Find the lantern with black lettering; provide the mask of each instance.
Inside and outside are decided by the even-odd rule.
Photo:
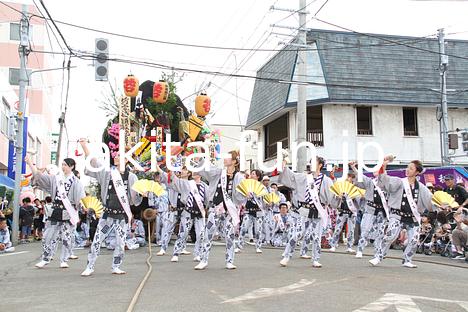
[[[168,83],[162,80],[158,81],[160,82],[155,82],[153,88],[153,101],[157,103],[162,104],[166,103],[167,100],[169,95],[169,87]]]
[[[211,101],[210,97],[207,96],[206,93],[202,93],[196,97],[195,102],[195,111],[198,117],[204,117],[210,112],[211,106]]]
[[[129,97],[135,97],[138,95],[139,89],[139,83],[138,79],[134,76],[130,74],[124,80],[123,86],[124,88],[125,95]]]

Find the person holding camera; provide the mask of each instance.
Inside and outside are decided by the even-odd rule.
[[[463,208],[459,208],[454,215],[454,219],[456,222],[456,227],[452,233],[452,242],[456,249],[456,254],[451,258],[459,260],[467,259],[465,257],[466,248],[468,241],[468,209]]]

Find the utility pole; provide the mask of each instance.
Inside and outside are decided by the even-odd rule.
[[[12,237],[12,242],[16,245],[18,242],[19,214],[19,199],[21,188],[20,184],[22,176],[23,152],[23,131],[24,117],[26,109],[26,89],[29,79],[27,73],[27,69],[26,65],[27,57],[30,51],[29,46],[29,22],[27,16],[27,5],[22,5],[22,17],[20,23],[20,43],[19,47],[20,67],[19,90],[19,109],[17,115],[17,126],[18,128],[15,149],[16,148],[15,179],[15,189],[13,201],[13,214]]]
[[[440,62],[439,66],[441,83],[441,116],[439,122],[440,122],[441,150],[441,163],[443,167],[450,164],[449,152],[448,129],[448,117],[447,98],[447,94],[446,77],[448,65],[448,57],[445,53],[445,38],[444,29],[442,28],[438,30],[439,51],[440,55]]]
[[[298,83],[298,95],[296,120],[297,124],[297,139],[299,144],[306,141],[307,129],[307,92],[305,83]],[[307,12],[305,11],[306,7],[306,0],[299,0],[299,12],[298,10],[299,17],[298,44],[303,46],[307,45],[307,37],[306,22]],[[301,82],[306,82],[307,68],[307,54],[303,47],[299,47],[297,62],[297,80]],[[305,170],[307,163],[307,148],[301,148],[298,152],[298,170]]]

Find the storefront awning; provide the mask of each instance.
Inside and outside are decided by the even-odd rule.
[[[9,177],[4,175],[0,175],[0,186],[4,186],[13,190],[15,186],[15,183],[13,179],[9,178]]]

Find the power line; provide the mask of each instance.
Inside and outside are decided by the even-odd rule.
[[[48,17],[48,20],[52,23],[62,40],[69,52],[73,55],[73,50],[71,49],[63,35],[53,19],[52,18],[47,8],[42,0],[39,0],[39,1],[44,9]],[[41,16],[39,17],[47,20],[44,16]],[[34,14],[33,14],[33,16],[38,16]]]
[[[322,5],[316,12],[314,15],[314,17],[316,17],[320,11],[324,8],[329,1],[330,0],[326,0]]]
[[[323,86],[338,87],[354,89],[380,90],[393,91],[400,91],[429,92],[440,94],[440,91],[431,88],[419,87],[409,87],[405,88],[401,87],[391,87],[387,86],[385,87],[351,84],[344,84],[312,82],[310,81],[307,82],[297,81],[293,79],[289,80],[285,80],[277,78],[269,78],[256,75],[236,74],[217,71],[203,70],[184,67],[178,67],[147,61],[134,60],[126,58],[120,58],[108,57],[106,61],[136,65],[146,67],[185,72],[206,74],[211,75],[216,75],[228,77],[235,77],[243,79],[255,79],[272,83],[293,84],[303,84],[317,86]],[[97,59],[97,55],[93,52],[79,51],[75,51],[75,56],[84,60],[92,60]],[[40,53],[44,52],[49,53],[61,54],[60,52],[40,51],[31,51],[33,52]],[[468,91],[468,89],[460,91],[456,94]],[[349,80],[350,82],[354,82],[354,80]],[[306,76],[309,77],[316,77],[314,76]]]
[[[192,44],[176,42],[163,41],[117,33],[97,29],[78,25],[62,21],[56,20],[54,21],[49,18],[54,24],[57,23],[77,28],[100,33],[131,39],[144,41],[163,44],[199,48],[226,50],[231,50],[250,51],[254,50],[260,52],[269,52],[292,51],[298,51],[295,49],[288,50],[274,49],[257,49],[247,48],[227,47],[203,45]],[[397,45],[401,45],[410,48],[434,54],[440,54],[439,52],[430,50],[401,43],[395,40],[388,39],[381,36],[358,32],[320,19],[314,16],[313,19],[326,24],[361,35],[370,37],[393,43]],[[468,57],[446,54],[447,55],[456,58],[468,60]],[[0,1],[4,5],[20,13],[20,11]],[[34,14],[31,15],[44,19],[48,18]],[[309,49],[302,49],[308,52]]]

